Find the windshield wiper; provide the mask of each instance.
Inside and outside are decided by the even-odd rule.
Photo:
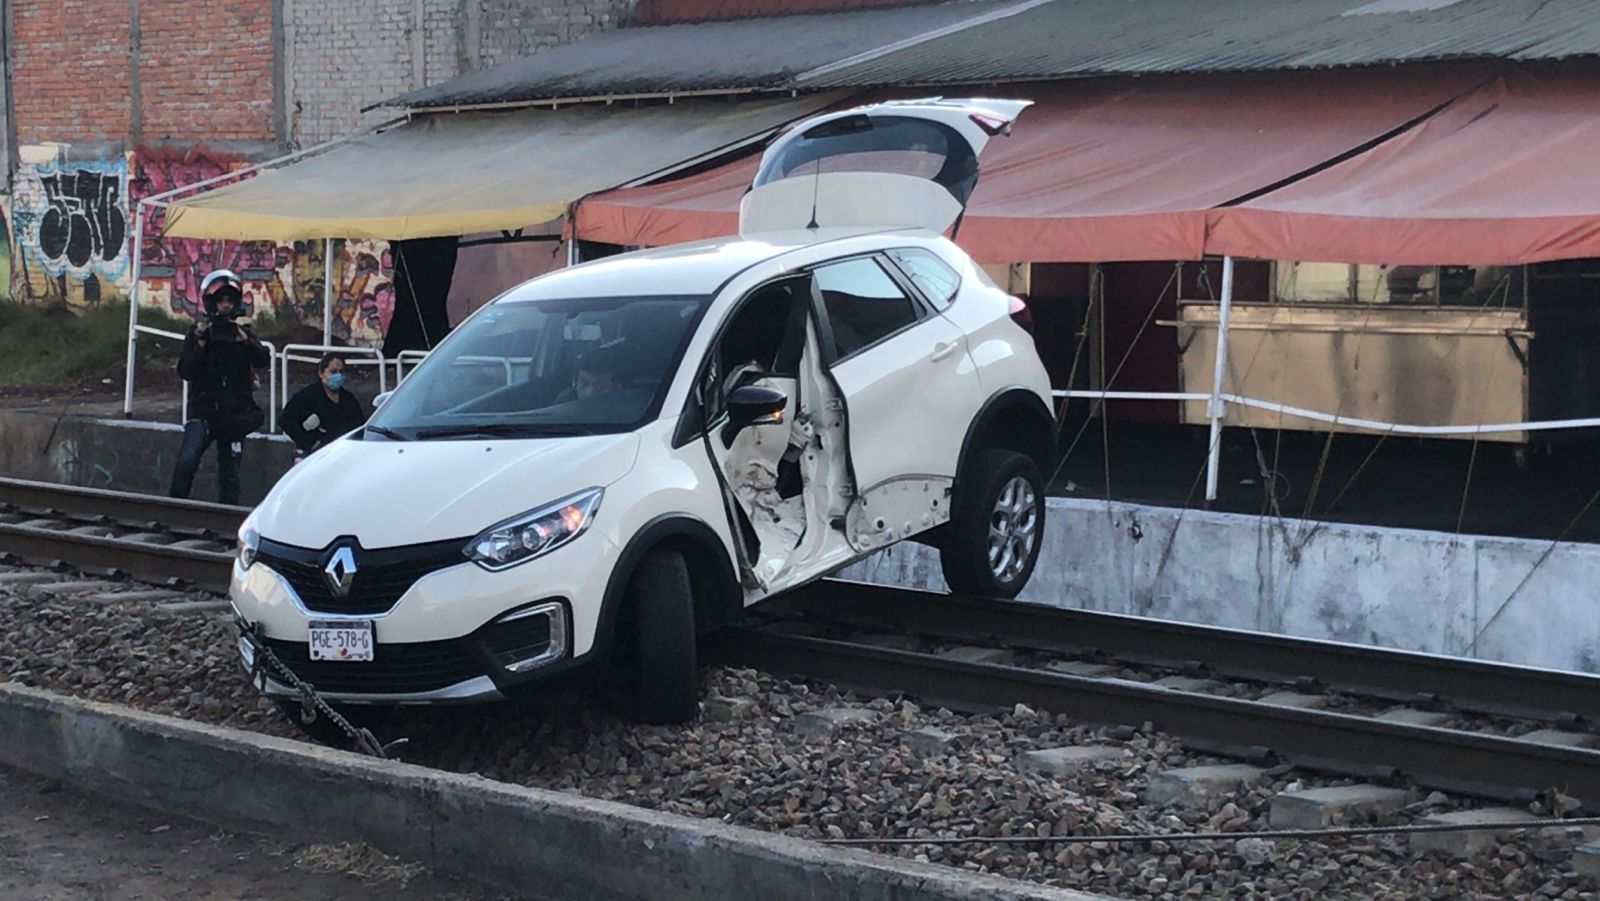
[[[449,426],[421,429],[415,434],[418,440],[440,438],[478,436],[493,437],[532,437],[593,435],[593,430],[580,427],[559,425],[492,423],[475,425]]]
[[[393,430],[383,427],[368,425],[365,430],[396,441],[405,441],[409,440],[407,437]]]

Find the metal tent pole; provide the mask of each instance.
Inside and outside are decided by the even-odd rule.
[[[132,417],[137,345],[137,311],[139,299],[142,269],[142,242],[145,205],[142,201],[136,205],[136,211],[133,246],[133,281],[129,299],[128,343],[125,376],[124,403],[124,417]]]
[[[324,268],[324,306],[322,318],[322,344],[327,345],[331,343],[331,310],[333,302],[334,263],[333,258],[333,238],[325,238]]]
[[[1234,260],[1230,255],[1223,258],[1223,267],[1219,322],[1212,390],[1208,405],[1208,415],[1210,419],[1210,434],[1206,489],[1206,502],[1216,501],[1218,493],[1222,421],[1226,411],[1226,404],[1222,397],[1228,352],[1229,325],[1233,295],[1234,269]]]

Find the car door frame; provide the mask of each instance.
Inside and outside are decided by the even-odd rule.
[[[708,411],[701,390],[716,354],[720,352],[722,340],[744,306],[759,292],[777,283],[804,280],[814,291],[815,279],[806,268],[775,274],[743,289],[718,320],[692,373],[682,411],[670,445],[676,450],[699,442],[715,479],[733,544],[737,579],[748,592],[756,561],[747,542],[756,537],[748,514],[739,506],[710,442],[729,414],[725,407],[717,411],[716,419],[707,419]],[[823,324],[815,322],[816,313],[810,303],[802,301],[817,330],[820,354]],[[790,399],[796,410],[800,408],[802,385],[797,381],[795,397]]]
[[[843,408],[842,412],[846,468],[854,496],[852,503],[873,486],[865,486],[860,483],[856,462],[855,432],[849,398],[834,374],[834,367],[941,316],[940,312],[886,254],[886,248],[880,247],[821,260],[807,265],[804,270],[810,274],[812,314],[817,324],[821,367]],[[913,321],[843,356],[839,356],[831,321],[816,273],[817,269],[857,259],[871,259],[904,292],[919,314]]]

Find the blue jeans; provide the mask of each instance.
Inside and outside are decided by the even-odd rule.
[[[189,498],[194,478],[206,450],[214,440],[217,445],[219,503],[238,505],[240,495],[239,469],[242,456],[242,442],[225,442],[217,440],[210,426],[205,420],[193,419],[185,423],[183,436],[176,462],[169,496],[176,498]]]

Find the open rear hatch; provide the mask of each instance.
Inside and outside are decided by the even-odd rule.
[[[942,233],[959,219],[980,175],[978,156],[991,137],[1009,132],[1012,122],[1032,100],[932,99],[890,102],[812,117],[779,137],[765,152],[751,188],[740,203],[740,234],[827,227],[923,228]]]

